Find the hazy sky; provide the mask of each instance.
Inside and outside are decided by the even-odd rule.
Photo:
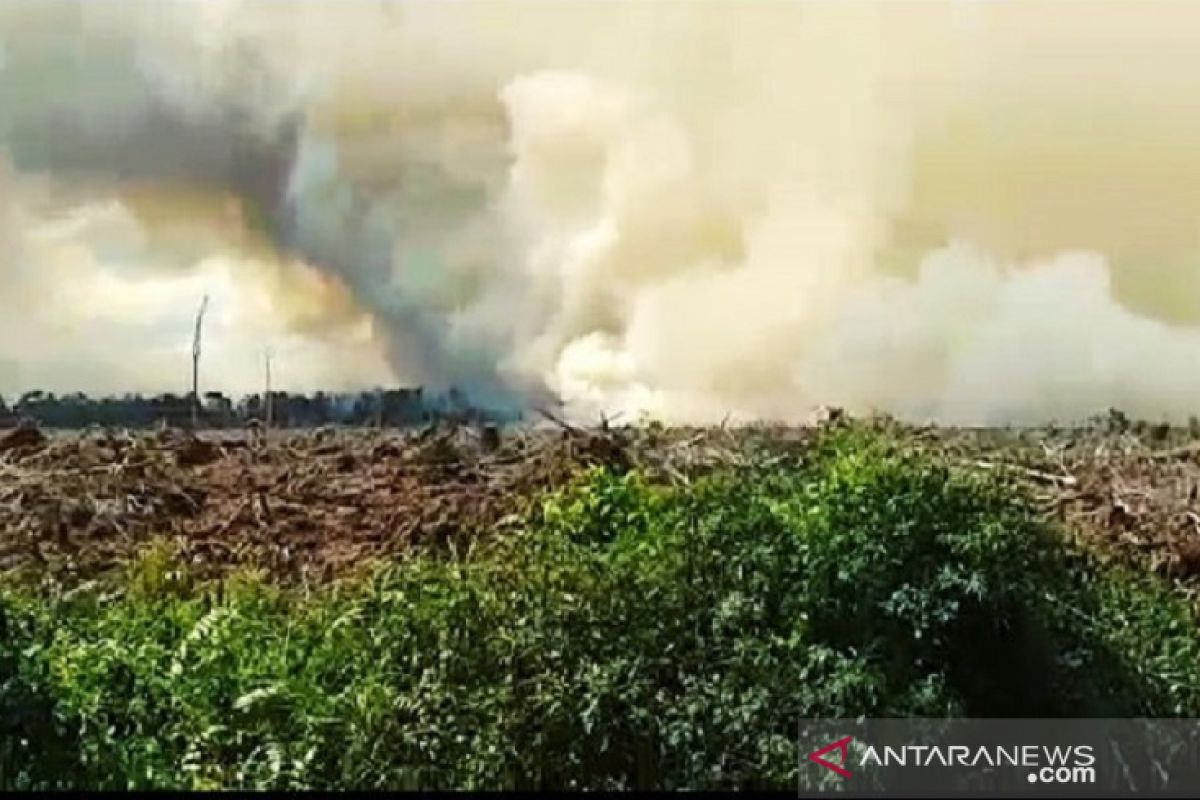
[[[336,388],[397,381],[457,382],[489,394],[557,393],[579,409],[646,411],[673,419],[804,415],[817,402],[957,421],[1022,420],[1087,414],[1115,404],[1148,416],[1200,413],[1200,4],[1188,2],[783,2],[366,2],[51,2],[0,0],[0,394],[35,388],[99,392],[177,390],[187,387],[192,316],[203,294],[213,297],[203,366],[206,385],[238,392],[260,387],[264,347],[275,349],[277,382],[291,388]]]

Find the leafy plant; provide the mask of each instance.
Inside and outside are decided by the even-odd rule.
[[[540,503],[520,534],[481,542],[466,555],[418,553],[358,581],[302,591],[278,588],[250,573],[214,584],[197,583],[164,549],[151,549],[118,585],[98,585],[68,594],[13,585],[0,589],[0,788],[774,788],[794,786],[798,761],[793,740],[799,719],[856,715],[1200,715],[1200,639],[1194,607],[1158,580],[1099,566],[1031,514],[1022,498],[998,479],[969,476],[914,451],[886,427],[848,427],[830,431],[797,461],[763,463],[678,485],[655,485],[646,475],[595,470]]]

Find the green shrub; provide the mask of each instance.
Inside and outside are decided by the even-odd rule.
[[[685,486],[653,486],[644,476],[595,470],[544,502],[521,535],[480,544],[466,557],[419,554],[363,581],[306,591],[278,589],[251,575],[200,586],[159,550],[148,555],[116,590],[99,587],[58,595],[13,587],[0,592],[0,788],[250,787],[455,788],[788,787],[796,779],[795,729],[800,718],[861,715],[1200,715],[1199,638],[1194,609],[1157,580],[1099,568],[1037,520],[1000,480],[967,476],[908,450],[893,435],[853,428],[826,434],[804,461],[715,474]]]

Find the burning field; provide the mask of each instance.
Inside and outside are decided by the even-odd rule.
[[[794,789],[803,781],[796,722],[813,718],[1200,717],[1200,238],[1200,4],[919,2],[528,2],[520,0],[333,2],[0,0],[0,789]]]

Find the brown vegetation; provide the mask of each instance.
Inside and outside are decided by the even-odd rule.
[[[199,574],[222,572],[241,565],[263,568],[280,577],[328,578],[420,543],[465,545],[477,535],[498,530],[538,492],[563,484],[579,467],[600,463],[621,468],[637,463],[677,473],[707,459],[732,458],[731,439],[716,432],[670,433],[671,443],[643,433],[636,442],[623,432],[597,433],[562,427],[518,430],[445,425],[416,430],[369,431],[325,428],[301,432],[279,432],[267,442],[252,432],[191,434],[166,428],[154,433],[104,432],[46,437],[32,427],[10,433],[11,446],[0,444],[0,569],[31,568],[66,578],[86,577],[115,566],[146,542],[162,537],[178,547]],[[702,439],[721,440],[705,450]]]
[[[26,424],[0,437],[0,570],[21,568],[74,580],[111,569],[148,541],[163,538],[177,547],[200,574],[217,574],[241,566],[260,567],[281,578],[328,579],[419,544],[466,547],[480,536],[504,532],[542,491],[562,485],[584,465],[602,464],[621,470],[637,466],[665,480],[684,481],[716,465],[769,465],[772,459],[801,455],[814,428],[582,429],[556,423],[540,427],[441,425],[405,430],[357,430],[326,428],[280,432],[268,441],[253,431],[192,433],[167,429],[151,433],[108,431],[49,436]],[[1001,473],[1027,488],[1035,502],[1098,552],[1136,560],[1167,577],[1200,578],[1200,447],[1186,431],[1101,424],[1071,430],[977,431],[901,428],[898,433],[913,446],[931,450],[963,469]],[[840,415],[819,424],[845,424]]]

